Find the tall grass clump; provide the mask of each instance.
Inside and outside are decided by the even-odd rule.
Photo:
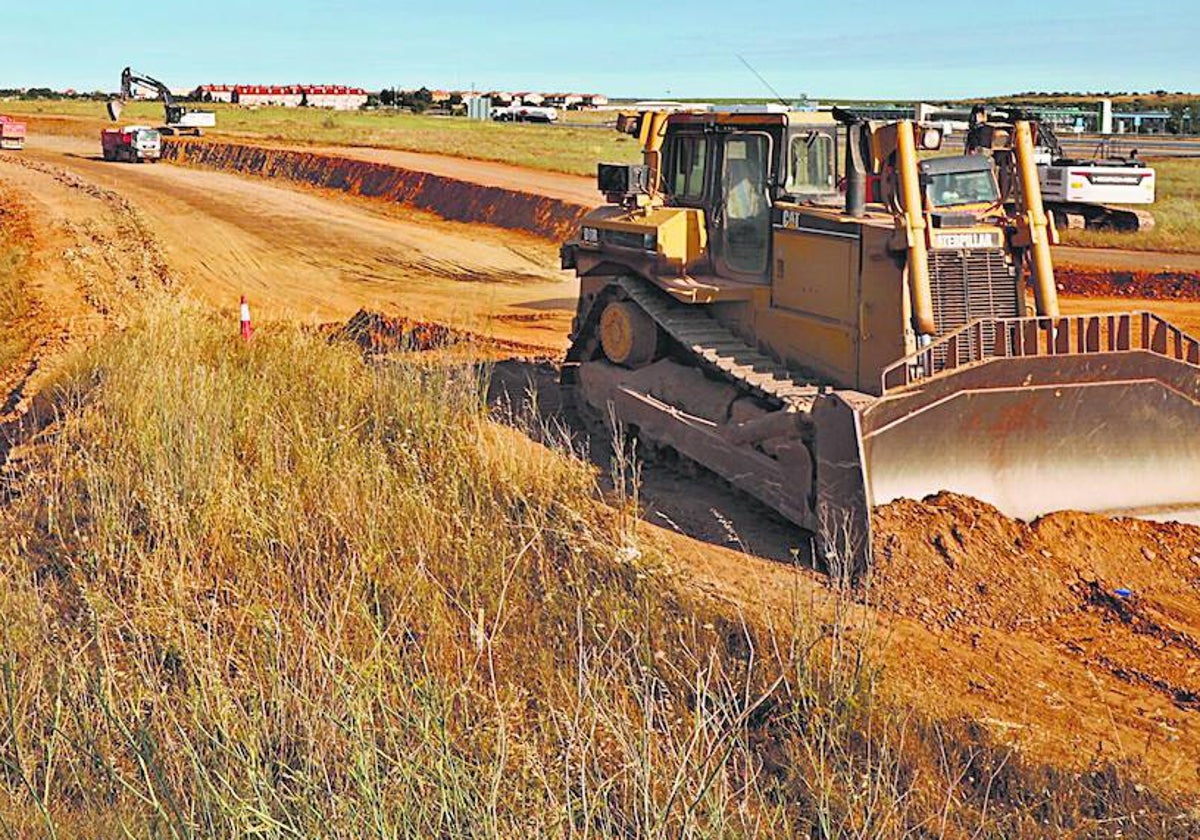
[[[40,409],[51,424],[27,446],[0,513],[0,834],[16,837],[735,837],[1058,836],[1112,819],[1132,837],[1140,825],[1168,826],[1165,804],[1113,775],[1040,776],[975,732],[936,729],[879,705],[870,650],[841,609],[822,625],[798,615],[770,633],[741,621],[735,611],[694,597],[639,538],[633,513],[621,499],[600,505],[589,467],[489,421],[477,371],[398,359],[366,364],[357,351],[295,328],[269,327],[244,344],[226,319],[163,292],[121,333],[92,349],[64,372]]]
[[[27,326],[22,322],[32,309],[32,299],[28,290],[28,272],[27,250],[14,234],[18,230],[26,228],[25,218],[18,218],[14,225],[6,209],[7,202],[4,194],[0,192],[0,369],[11,365],[30,345]]]
[[[579,461],[546,453],[487,419],[476,372],[400,362],[366,366],[357,352],[289,328],[261,334],[249,345],[237,344],[228,325],[188,304],[164,298],[121,335],[80,361],[56,386],[57,421],[31,458],[5,516],[12,538],[3,555],[0,756],[7,806],[0,809],[10,831],[53,830],[57,836],[92,836],[98,824],[138,836],[517,836],[724,824],[733,812],[731,782],[685,771],[691,761],[715,771],[727,756],[682,754],[676,741],[694,679],[729,679],[710,632],[655,590],[653,565],[642,560],[627,521],[595,503],[592,473]],[[694,650],[699,673],[674,674],[679,650]],[[696,720],[698,751],[716,722]]]

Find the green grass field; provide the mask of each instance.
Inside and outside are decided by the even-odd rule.
[[[413,115],[384,110],[347,112],[275,107],[252,109],[216,104],[203,106],[217,111],[217,129],[207,132],[214,137],[251,137],[291,144],[364,146],[433,153],[500,162],[575,175],[594,176],[597,161],[633,162],[641,158],[636,139],[601,128],[567,127],[470,121],[464,118]],[[71,116],[88,122],[89,129],[108,123],[102,102],[63,101],[59,102],[0,102],[0,112],[15,113]],[[141,102],[129,104],[122,116],[122,122],[160,122],[162,105]],[[594,123],[598,119],[595,114],[570,114],[571,122]]]
[[[1156,202],[1149,208],[1155,218],[1156,224],[1153,230],[1136,234],[1090,231],[1062,231],[1062,238],[1065,244],[1189,253],[1200,252],[1200,159],[1159,159],[1150,161],[1157,173]]]
[[[502,162],[526,167],[591,177],[598,161],[636,162],[641,156],[635,139],[603,128],[563,127],[472,122],[462,118],[420,116],[386,111],[338,113],[314,109],[268,108],[248,109],[218,104],[210,107],[217,111],[218,128],[210,133],[214,137],[256,138],[289,144],[350,145],[398,149]],[[1154,231],[1139,234],[1063,231],[1064,244],[1180,252],[1200,252],[1200,160],[1166,159],[1152,161],[1158,172],[1158,199],[1152,210],[1158,223]],[[103,103],[76,101],[0,103],[0,110],[15,113],[71,116],[91,130],[107,123]],[[129,105],[123,120],[153,122],[162,117],[160,104],[141,102]],[[601,115],[581,113],[567,116],[570,121],[589,122],[605,119]]]

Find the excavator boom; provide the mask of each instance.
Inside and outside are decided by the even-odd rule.
[[[189,110],[177,103],[168,86],[153,77],[133,71],[130,67],[125,67],[121,75],[120,91],[117,96],[109,99],[105,106],[111,121],[118,121],[124,106],[134,95],[137,86],[154,92],[156,97],[164,103],[164,123],[159,130],[163,134],[181,133],[200,134],[202,128],[215,126],[215,115],[212,111]]]

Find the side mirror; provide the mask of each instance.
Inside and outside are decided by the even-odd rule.
[[[620,113],[617,118],[617,123],[616,127],[618,132],[633,136],[638,136],[641,129],[641,114],[630,114]]]

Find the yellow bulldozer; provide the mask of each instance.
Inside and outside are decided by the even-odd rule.
[[[1042,205],[1028,122],[993,128],[978,142],[1010,154],[939,156],[941,130],[910,121],[877,123],[847,111],[813,112],[763,107],[622,116],[617,127],[641,139],[643,164],[598,166],[598,181],[609,202],[586,217],[575,237],[562,246],[562,264],[580,277],[579,301],[561,379],[578,401],[620,421],[640,439],[697,462],[816,536],[817,558],[835,572],[860,573],[870,561],[872,507],[945,490],[976,496],[1021,519],[1065,509],[1191,520],[1200,510],[1200,343],[1149,311],[1066,317],[1060,314],[1050,250],[1056,235]],[[1009,161],[1014,171],[997,174],[994,160]]]

